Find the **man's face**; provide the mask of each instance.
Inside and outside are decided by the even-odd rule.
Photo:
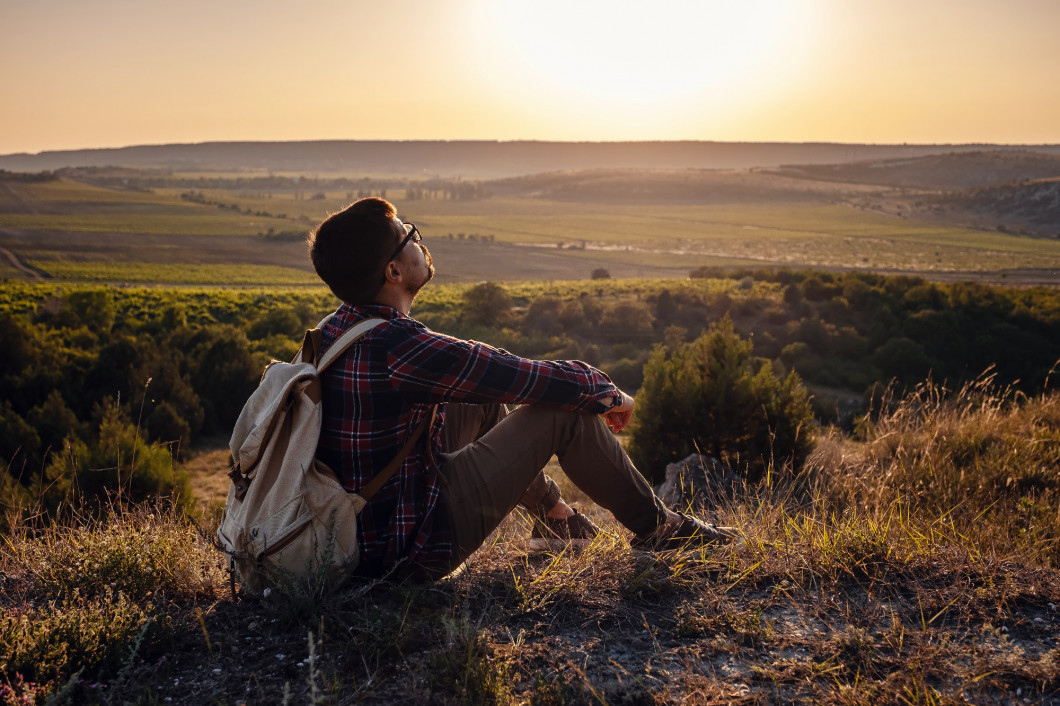
[[[414,296],[432,279],[435,273],[432,256],[426,246],[421,243],[418,232],[413,233],[413,225],[403,223],[395,217],[394,221],[395,233],[399,236],[398,244],[404,243],[394,259],[398,261],[405,269],[407,276],[406,290]]]

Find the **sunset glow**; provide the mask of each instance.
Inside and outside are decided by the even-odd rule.
[[[748,0],[738,3],[709,0],[663,0],[653,3],[491,0],[411,0],[390,4],[320,0],[296,3],[285,0],[163,3],[0,0],[0,153],[215,140],[385,139],[659,140],[1060,143],[1060,44],[1053,35],[1060,24],[1060,4],[1047,0],[848,3],[837,0]]]

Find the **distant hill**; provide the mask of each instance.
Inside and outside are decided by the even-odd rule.
[[[902,159],[892,159],[829,165],[792,165],[758,172],[791,182],[802,180],[817,189],[830,182],[850,196],[858,196],[856,188],[879,190],[850,201],[856,206],[901,216],[913,215],[944,223],[1032,236],[1060,238],[1060,154],[1046,150],[1025,150],[985,150],[949,153]]]
[[[1060,176],[1060,150],[1053,148],[1040,149],[955,151],[927,156],[828,165],[806,164],[785,167],[777,171],[784,176],[895,187],[950,190],[988,187],[1023,180],[1041,179]]]
[[[730,170],[714,169],[653,170],[643,169],[596,169],[550,172],[490,181],[485,184],[487,191],[494,196],[512,196],[574,202],[660,204],[714,204],[816,201],[834,201],[845,196],[878,191],[875,187],[789,177],[755,169]]]
[[[791,165],[832,165],[873,160],[903,160],[943,153],[1020,150],[1060,156],[1060,145],[1025,147],[977,145],[873,145],[822,143],[740,143],[687,141],[659,142],[403,141],[343,141],[265,142],[225,142],[132,146],[123,148],[57,151],[0,155],[0,169],[23,172],[45,171],[74,166],[116,166],[161,168],[182,171],[290,171],[306,173],[385,174],[412,176],[461,176],[469,178],[496,178],[562,170],[634,168],[639,169],[729,169]]]
[[[1060,177],[1056,177],[946,193],[933,198],[922,204],[937,215],[972,223],[984,227],[994,227],[1004,232],[1060,238]]]

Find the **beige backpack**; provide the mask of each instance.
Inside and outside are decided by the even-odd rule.
[[[274,361],[267,366],[257,389],[248,400],[236,422],[230,444],[234,465],[229,474],[232,482],[217,535],[233,570],[247,594],[260,595],[269,585],[286,585],[316,594],[325,584],[338,584],[358,565],[357,516],[367,501],[397,469],[435,414],[427,415],[392,462],[372,480],[360,494],[348,493],[327,466],[315,458],[322,419],[320,373],[382,319],[365,320],[340,336],[320,359],[321,326],[307,332],[302,346],[292,363]]]

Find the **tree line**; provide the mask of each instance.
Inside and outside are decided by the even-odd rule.
[[[436,330],[497,345],[527,356],[584,360],[605,370],[622,388],[665,399],[660,391],[684,382],[687,389],[713,390],[708,361],[727,354],[743,394],[739,416],[773,398],[803,423],[802,384],[813,392],[812,411],[819,421],[853,426],[880,385],[912,386],[929,377],[956,387],[992,367],[999,383],[1032,392],[1048,383],[1060,350],[1060,293],[1052,289],[1012,289],[969,283],[940,284],[910,277],[781,270],[721,272],[699,270],[689,280],[649,281],[596,280],[577,283],[449,285],[427,288],[412,314]],[[43,496],[56,503],[73,492],[87,492],[123,481],[131,494],[186,493],[177,462],[189,447],[204,436],[226,436],[269,358],[291,359],[304,331],[337,303],[325,291],[293,290],[268,293],[221,289],[204,291],[83,287],[43,294],[6,292],[0,316],[0,498],[6,503]],[[722,433],[705,428],[680,432],[683,442],[665,441],[673,457],[692,446],[708,449]],[[645,450],[646,472],[657,475],[667,450],[644,439],[664,436],[646,430],[634,446]],[[701,403],[677,396],[668,404],[644,405],[654,419],[667,409]],[[803,436],[788,443],[790,458],[804,456]],[[755,423],[775,434],[776,418]],[[717,447],[721,456],[737,456],[739,450]]]

